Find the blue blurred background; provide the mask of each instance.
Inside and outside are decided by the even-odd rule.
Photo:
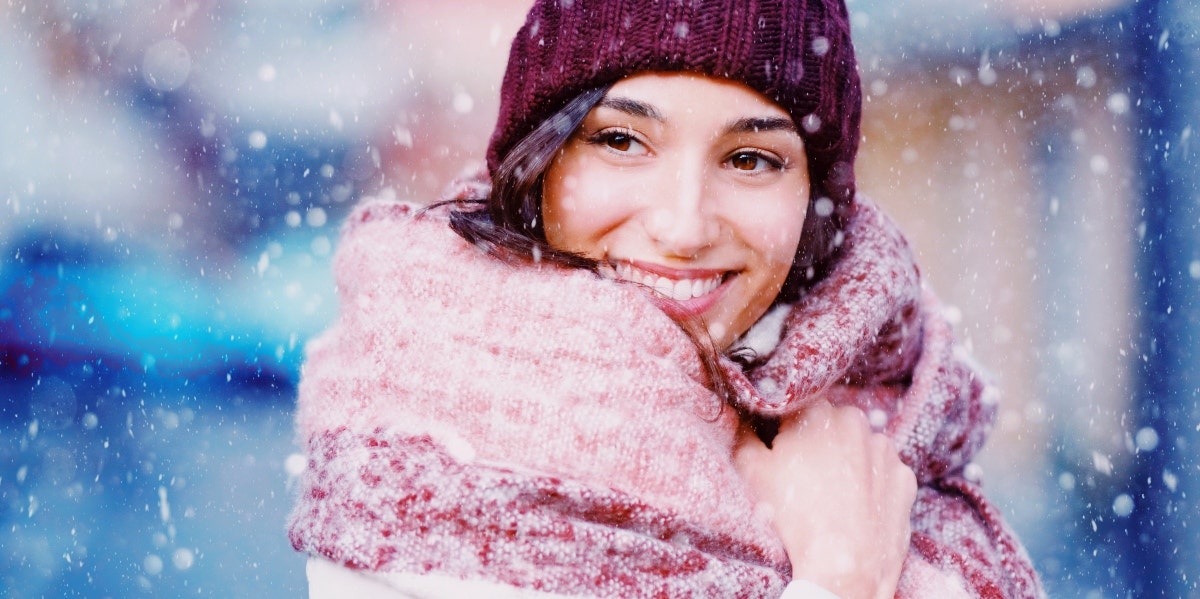
[[[362,196],[386,194],[428,202],[460,170],[482,159],[509,40],[522,20],[529,0],[420,2],[399,0],[125,0],[16,2],[0,6],[0,486],[0,597],[303,596],[303,557],[293,553],[284,532],[293,478],[305,465],[293,445],[291,420],[304,343],[329,323],[336,309],[330,262],[342,218]],[[1053,597],[1200,597],[1200,526],[1195,505],[1200,467],[1200,386],[1195,359],[1200,321],[1200,194],[1191,132],[1200,114],[1200,9],[1193,0],[1013,0],[975,5],[948,0],[850,0],[867,99],[860,181],[911,233],[928,279],[960,311],[959,332],[1007,390],[998,426],[979,463],[991,494],[1023,537]]]

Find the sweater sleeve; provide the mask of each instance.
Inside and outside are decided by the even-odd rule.
[[[805,580],[792,580],[788,584],[780,598],[781,599],[841,599],[839,596],[816,584]]]
[[[535,591],[497,583],[464,580],[450,577],[426,574],[383,574],[351,569],[319,557],[313,557],[308,560],[306,569],[309,586],[309,599],[333,599],[350,596],[378,599],[448,599],[456,597],[488,597],[494,599],[569,599],[568,595]],[[792,580],[779,599],[841,599],[834,594],[814,583],[802,580]]]
[[[431,574],[383,573],[352,569],[320,557],[310,557],[307,563],[306,570],[309,587],[309,599],[341,599],[347,597],[356,597],[364,599],[450,599],[464,597],[486,597],[490,599],[572,599],[569,595],[525,589],[506,584],[477,580],[466,580],[455,577]],[[806,599],[802,596],[795,599]]]

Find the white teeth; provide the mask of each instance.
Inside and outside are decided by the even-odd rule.
[[[718,275],[703,279],[670,279],[640,270],[627,263],[617,263],[614,268],[615,274],[618,279],[624,280],[640,284],[650,288],[658,295],[678,301],[684,301],[709,294],[719,287],[722,281],[722,276]]]
[[[686,280],[681,280],[674,283],[672,296],[675,300],[680,301],[691,299],[693,295],[694,286],[692,281]]]
[[[666,297],[673,297],[674,285],[672,281],[664,277],[659,277],[653,286],[656,293]]]

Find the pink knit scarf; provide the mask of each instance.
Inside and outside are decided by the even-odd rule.
[[[335,263],[342,312],[334,325],[308,347],[295,420],[309,460],[289,529],[294,547],[352,568],[383,572],[439,574],[572,595],[611,597],[778,597],[791,570],[782,547],[754,506],[731,464],[739,416],[707,390],[693,343],[637,287],[550,265],[513,266],[492,258],[451,232],[439,210],[415,217],[418,206],[377,200],[359,207],[346,225]],[[936,301],[921,285],[907,242],[873,203],[860,199],[846,231],[843,253],[832,273],[789,309],[776,347],[748,372],[728,360],[723,363],[746,411],[766,416],[794,414],[819,394],[862,407],[895,442],[921,484],[913,514],[913,538],[898,597],[1040,597],[1043,593],[1027,556],[996,510],[962,471],[982,443],[994,414],[996,396],[956,343]]]

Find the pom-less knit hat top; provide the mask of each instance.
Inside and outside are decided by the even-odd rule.
[[[740,81],[771,99],[791,115],[805,141],[814,195],[831,199],[841,208],[851,203],[854,191],[853,163],[858,144],[861,109],[861,90],[850,36],[848,16],[843,0],[537,0],[514,40],[502,86],[498,121],[487,151],[488,166],[492,173],[515,144],[581,92],[612,84],[634,73],[683,71]]]

